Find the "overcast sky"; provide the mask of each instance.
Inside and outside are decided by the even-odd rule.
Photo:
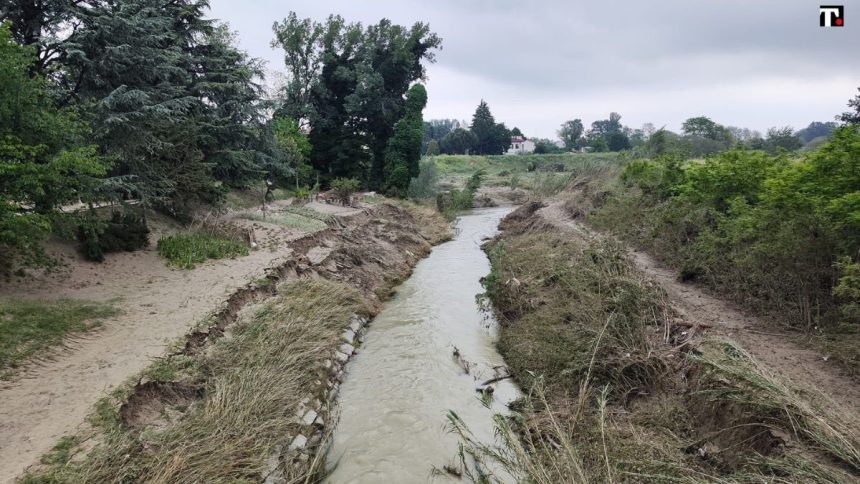
[[[267,60],[270,72],[283,71],[282,53],[270,47],[273,23],[294,10],[299,16],[321,20],[333,13],[367,24],[386,17],[405,26],[424,20],[443,40],[443,47],[428,70],[429,103],[423,118],[469,119],[481,98],[487,101],[497,121],[521,128],[527,136],[554,137],[559,124],[568,119],[581,118],[586,125],[597,119],[606,119],[610,111],[620,112],[623,124],[636,128],[647,122],[677,131],[685,118],[705,114],[720,123],[765,131],[772,126],[805,127],[811,120],[829,121],[844,110],[860,84],[860,0],[846,0],[844,28],[821,28],[818,24],[818,3],[810,0],[662,0],[647,1],[507,0],[304,0],[212,0],[212,17],[227,21],[238,34],[241,47],[254,56]]]

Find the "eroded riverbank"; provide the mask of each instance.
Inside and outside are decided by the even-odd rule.
[[[493,439],[492,413],[504,412],[506,403],[517,397],[517,389],[508,379],[495,383],[489,409],[484,406],[476,389],[483,382],[495,377],[505,363],[495,349],[495,320],[482,310],[475,296],[483,292],[480,281],[490,270],[489,261],[481,249],[482,240],[495,234],[500,220],[509,212],[509,207],[476,210],[459,218],[455,239],[435,248],[429,257],[419,263],[410,278],[398,288],[397,294],[375,318],[356,359],[347,366],[347,375],[339,393],[339,421],[327,460],[333,470],[328,483],[388,482],[421,482],[427,480],[433,471],[455,461],[458,440],[446,427],[448,411],[458,414],[479,439],[489,442]]]

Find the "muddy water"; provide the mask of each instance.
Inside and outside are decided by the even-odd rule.
[[[455,462],[458,440],[446,427],[448,410],[453,410],[463,419],[478,438],[487,443],[493,442],[492,413],[504,411],[506,403],[516,397],[518,391],[509,380],[493,384],[496,390],[489,409],[482,405],[475,390],[480,383],[495,376],[493,368],[504,363],[495,349],[495,321],[480,309],[475,296],[483,291],[479,279],[489,273],[489,262],[480,248],[483,238],[494,235],[500,220],[510,209],[504,208],[476,210],[459,218],[454,240],[436,247],[428,258],[419,263],[410,279],[400,286],[397,294],[374,320],[359,353],[349,365],[339,396],[340,419],[327,460],[334,469],[328,483],[410,483],[432,481],[431,470]],[[454,346],[471,367],[468,375],[453,356]]]

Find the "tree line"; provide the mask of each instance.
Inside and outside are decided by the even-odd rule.
[[[287,79],[273,95],[264,90],[264,63],[238,48],[235,35],[224,22],[207,17],[208,0],[46,0],[42,1],[12,0],[0,8],[0,260],[6,267],[13,258],[32,264],[45,259],[38,242],[51,232],[75,232],[77,225],[93,237],[104,231],[105,224],[91,208],[103,201],[134,201],[144,226],[146,210],[153,209],[187,221],[198,208],[221,205],[228,190],[259,187],[326,187],[340,177],[351,183],[403,196],[411,178],[417,176],[427,92],[419,82],[425,77],[424,62],[431,62],[442,40],[421,22],[406,28],[384,19],[373,25],[349,23],[337,15],[318,23],[292,14],[274,25],[274,45],[283,47]],[[60,208],[80,203],[92,210],[72,215],[61,213]]]
[[[428,155],[451,154],[501,155],[510,148],[512,135],[523,135],[517,128],[510,130],[502,123],[497,123],[487,103],[481,100],[474,114],[470,125],[454,119],[431,120],[423,123],[423,152]]]
[[[577,151],[610,152],[630,151],[637,156],[654,156],[670,154],[696,158],[737,148],[765,151],[774,155],[779,150],[793,151],[805,147],[812,149],[820,145],[838,126],[837,122],[812,122],[807,127],[797,131],[790,127],[772,127],[764,136],[758,131],[719,124],[705,116],[692,117],[683,122],[681,132],[676,133],[664,128],[657,129],[652,123],[646,123],[640,128],[631,128],[622,124],[620,114],[612,111],[607,119],[595,120],[587,130],[581,119],[566,120],[557,131],[558,141],[536,137],[530,138],[535,145],[534,154],[552,154]],[[454,119],[428,120],[424,125],[424,152],[429,155],[438,154],[502,154],[510,145],[490,150],[485,149],[486,142],[480,143],[472,128]],[[513,128],[506,136],[524,136],[518,128]]]

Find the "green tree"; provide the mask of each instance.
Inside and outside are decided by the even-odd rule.
[[[73,53],[67,63],[72,76],[81,78],[78,94],[94,125],[98,142],[106,153],[119,159],[114,173],[130,180],[133,195],[140,198],[144,207],[161,207],[174,214],[183,212],[190,201],[217,201],[218,195],[211,165],[205,162],[199,139],[203,126],[195,121],[204,108],[193,92],[196,43],[211,32],[211,22],[203,19],[204,2],[183,0],[164,5],[156,0],[130,0],[90,11],[81,18],[81,26],[68,42]]]
[[[796,132],[795,135],[800,138],[803,144],[807,144],[814,139],[829,136],[831,132],[839,126],[834,122],[815,122],[811,122],[807,127]]]
[[[515,136],[524,137],[523,133],[522,132],[518,127],[514,127],[511,131],[511,136]]]
[[[474,113],[470,129],[475,137],[475,143],[473,147],[476,154],[488,155],[496,155],[504,153],[510,146],[510,142],[511,132],[501,123],[497,124],[486,102],[482,99]]]
[[[573,120],[567,121],[561,125],[561,129],[558,131],[558,135],[564,144],[566,150],[570,151],[579,148],[582,142],[582,136],[584,131],[584,127],[580,119],[575,119]]]
[[[794,151],[800,148],[803,144],[801,140],[795,135],[794,130],[790,127],[785,127],[779,128],[775,127],[768,130],[767,138],[764,140],[763,149],[772,154],[776,153],[780,150]]]
[[[435,156],[441,153],[440,152],[439,144],[436,139],[432,139],[428,142],[425,155],[430,156]]]
[[[852,99],[848,101],[849,110],[838,116],[839,120],[846,124],[860,124],[860,93]],[[860,88],[857,89],[860,91]]]
[[[347,23],[341,16],[332,16],[322,23],[299,19],[293,12],[282,22],[275,24],[275,45],[284,48],[288,79],[283,93],[279,113],[310,125],[310,141],[313,147],[311,163],[328,177],[355,177],[367,180],[374,188],[383,188],[385,156],[389,140],[394,135],[394,125],[403,116],[405,108],[405,93],[413,82],[425,76],[423,61],[434,61],[434,52],[441,44],[441,39],[420,21],[409,28],[393,24],[387,18],[366,27],[358,23]]]
[[[564,149],[558,146],[556,143],[549,139],[541,138],[531,138],[535,145],[534,154],[556,154],[563,153]]]
[[[307,183],[310,178],[309,167],[306,162],[311,152],[311,146],[307,138],[294,120],[282,117],[274,117],[271,122],[271,128],[273,132],[275,145],[277,149],[276,156],[272,157],[263,165],[267,172],[266,180],[267,192],[277,183],[285,183],[288,177],[293,177],[294,185],[297,191],[302,181]]]
[[[720,126],[709,118],[704,116],[689,118],[682,123],[682,132],[688,136],[697,136],[714,140],[718,139]]]
[[[422,113],[427,101],[427,93],[425,87],[420,84],[414,84],[406,94],[406,104],[404,116],[397,122],[394,128],[394,135],[390,138],[385,157],[385,167],[384,171],[386,192],[397,196],[405,196],[411,179],[419,176],[419,163],[421,156],[421,143],[423,135],[423,124]]]
[[[126,179],[132,195],[141,199],[144,207],[159,207],[174,215],[185,216],[199,203],[218,203],[224,190],[216,177],[228,185],[244,186],[263,175],[259,160],[269,149],[263,145],[264,135],[262,93],[258,82],[262,75],[261,63],[237,49],[227,27],[205,17],[208,2],[204,0],[179,0],[167,3],[157,0],[127,0],[79,12],[79,26],[66,43],[68,54],[63,62],[69,78],[79,79],[74,92],[98,134],[96,139],[105,153],[118,158],[113,174]]]
[[[435,119],[424,122],[424,128],[423,145],[425,152],[431,140],[436,140],[438,142],[446,135],[454,129],[461,127],[460,122],[454,119]]]
[[[64,40],[78,28],[77,13],[99,6],[104,2],[98,0],[8,0],[0,6],[0,19],[11,21],[10,28],[14,40],[20,44],[32,47],[36,57],[30,68],[32,72],[44,75],[48,73],[54,64],[66,54]]]
[[[455,128],[440,140],[440,149],[442,153],[451,154],[465,154],[472,151],[477,142],[476,136],[469,130],[462,128]]]
[[[96,148],[82,143],[89,135],[88,129],[72,111],[55,109],[47,94],[44,78],[29,75],[35,60],[34,48],[20,46],[13,40],[8,23],[0,24],[0,255],[0,267],[8,269],[14,257],[26,265],[44,261],[40,242],[51,229],[55,209],[61,205],[79,201],[92,202],[101,177],[106,174],[106,162],[96,154]]]

